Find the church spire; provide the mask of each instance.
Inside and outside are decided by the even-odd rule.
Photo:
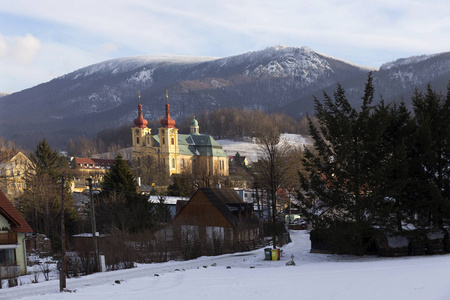
[[[135,127],[142,128],[146,128],[148,123],[148,121],[143,118],[142,106],[140,98],[140,90],[138,93],[139,102],[138,105],[138,116],[134,121]]]
[[[161,120],[162,127],[165,128],[175,128],[175,120],[173,120],[170,116],[170,106],[168,102],[168,92],[166,89],[166,97],[165,114],[165,118]]]

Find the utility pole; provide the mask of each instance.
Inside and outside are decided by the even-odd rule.
[[[89,190],[90,195],[91,213],[91,222],[93,239],[94,257],[94,272],[98,272],[99,261],[97,239],[96,231],[95,210],[93,198],[93,193],[92,178],[88,178]]]
[[[64,213],[65,209],[64,204],[64,183],[65,179],[66,178],[62,177],[61,182],[61,245],[62,243],[61,250],[62,253],[61,258],[60,279],[60,291],[62,292],[66,287],[66,261],[65,240],[65,224]]]

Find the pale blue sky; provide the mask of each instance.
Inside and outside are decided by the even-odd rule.
[[[2,0],[0,7],[0,92],[14,92],[34,86],[91,64],[114,58],[139,55],[168,54],[222,57],[236,55],[280,44],[295,47],[307,46],[318,52],[358,64],[378,68],[383,63],[399,58],[450,51],[450,0],[413,1],[409,0],[352,0],[287,0],[267,1],[223,0],[217,1],[183,0],[79,0],[75,1],[47,0],[16,0],[12,1]]]

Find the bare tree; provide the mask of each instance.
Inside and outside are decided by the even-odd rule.
[[[279,188],[285,187],[288,185],[289,181],[293,179],[291,170],[293,166],[290,159],[292,151],[291,147],[286,143],[280,143],[280,132],[273,122],[262,123],[257,134],[257,140],[259,144],[258,155],[258,161],[254,164],[255,173],[255,177],[261,188],[268,191],[268,196],[271,206],[271,211],[273,239],[273,247],[276,248],[277,242],[278,225],[277,218],[277,192]]]

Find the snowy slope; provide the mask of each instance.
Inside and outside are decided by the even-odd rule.
[[[245,156],[249,162],[254,162],[258,160],[258,154],[259,146],[256,142],[241,141],[237,141],[224,139],[216,141],[221,145],[228,156],[235,156],[237,151],[241,157]],[[294,134],[282,134],[280,139],[280,143],[286,143],[294,147],[302,147],[310,142],[308,140],[300,135]]]
[[[59,281],[28,284],[13,288],[0,290],[0,299],[111,299],[184,299],[200,300],[205,299],[223,300],[236,299],[260,300],[271,299],[322,299],[345,300],[353,299],[380,300],[393,299],[424,300],[450,299],[450,288],[448,284],[450,261],[450,255],[393,258],[359,257],[309,253],[309,235],[303,231],[291,231],[292,243],[283,247],[284,256],[278,261],[264,261],[264,253],[261,249],[246,253],[240,253],[211,257],[203,257],[190,261],[140,265],[134,269],[103,273],[67,280],[67,288],[73,292],[59,293]],[[290,261],[293,254],[296,266],[286,266],[286,262]],[[120,280],[120,285],[114,282]]]

